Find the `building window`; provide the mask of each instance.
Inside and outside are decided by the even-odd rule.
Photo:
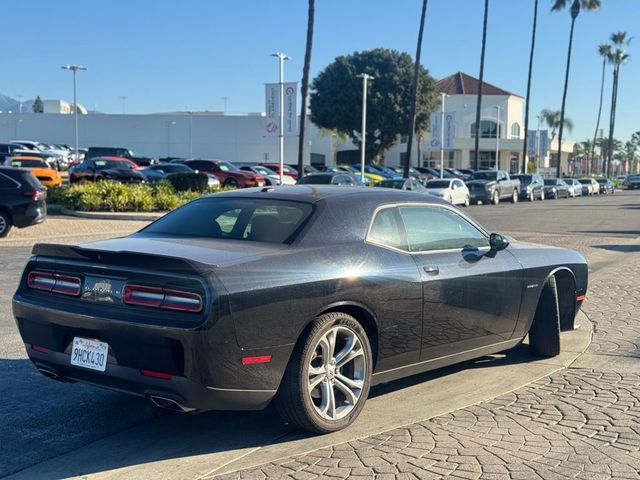
[[[491,120],[481,120],[480,125],[480,138],[496,138],[497,126],[496,122]],[[475,138],[475,128],[476,124],[475,122],[471,124],[471,129],[470,134],[471,138]],[[502,137],[502,130],[500,127],[499,132],[501,139]]]
[[[324,154],[312,153],[310,155],[310,161],[311,165],[317,166],[324,166],[326,163],[326,157]]]
[[[480,161],[478,167],[479,168],[495,168],[496,164],[496,151],[479,151],[479,157]],[[470,164],[471,168],[475,168],[475,151],[470,151]]]
[[[520,155],[518,152],[511,152],[510,155],[510,173],[518,173],[520,167],[519,163]]]
[[[511,127],[511,138],[519,139],[520,137],[520,125],[517,123],[513,123]]]

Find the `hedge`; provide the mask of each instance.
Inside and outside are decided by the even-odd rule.
[[[76,184],[60,188],[49,188],[47,198],[48,204],[57,204],[69,209],[80,211],[134,212],[145,212],[166,211],[174,209],[207,193],[213,193],[207,190],[198,192],[189,190],[177,192],[169,181],[160,181],[153,184],[124,184],[113,181],[103,181],[90,183]]]

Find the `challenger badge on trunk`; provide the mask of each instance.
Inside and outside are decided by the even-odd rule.
[[[81,297],[86,300],[105,303],[116,304],[122,304],[122,299],[123,289],[125,282],[124,280],[86,276]]]

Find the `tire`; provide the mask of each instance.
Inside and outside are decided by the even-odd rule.
[[[528,201],[530,202],[534,202],[535,200],[535,194],[532,189],[532,192],[531,190],[530,195],[528,197]]]
[[[498,205],[500,201],[500,197],[498,191],[496,190],[493,191],[491,203],[494,205]]]
[[[0,211],[0,238],[3,238],[7,236],[11,229],[13,224],[11,219],[8,214],[2,211]]]
[[[549,357],[557,356],[560,352],[560,320],[557,289],[555,277],[552,276],[543,287],[535,314],[533,322],[529,331],[529,345],[531,353],[536,356]]]
[[[370,389],[372,368],[372,352],[368,337],[362,326],[351,316],[341,312],[335,312],[319,316],[313,324],[305,337],[301,338],[295,348],[286,370],[274,402],[278,412],[284,420],[304,430],[316,433],[327,433],[337,431],[345,428],[355,421],[364,406]],[[351,348],[346,355],[357,354],[340,368],[336,368],[336,357],[347,350],[350,340]],[[334,346],[338,345],[340,349],[337,355],[330,345],[331,332],[335,333]],[[345,388],[350,391],[355,403],[348,402]],[[331,360],[324,362],[325,347]],[[354,386],[350,387],[343,381],[346,377]],[[310,372],[311,367],[317,371],[312,379]],[[333,397],[333,409],[329,399]],[[336,400],[341,403],[335,408]],[[315,387],[311,386],[311,382],[315,382]]]
[[[465,198],[465,200],[463,204],[464,207],[469,207],[470,203],[470,199],[468,195]]]
[[[239,186],[238,182],[236,179],[232,178],[229,178],[224,182],[223,187],[230,188],[238,188]]]
[[[514,189],[512,193],[511,199],[511,203],[515,204],[516,203],[517,203],[519,199],[519,195],[517,189]]]
[[[543,201],[545,200],[545,195],[544,190],[542,190],[540,196],[540,200]]]

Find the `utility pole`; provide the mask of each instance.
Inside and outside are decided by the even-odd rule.
[[[79,146],[78,123],[77,93],[76,82],[76,75],[78,71],[83,71],[88,69],[81,65],[71,64],[73,65],[65,65],[60,68],[71,71],[73,75],[73,100],[74,112],[75,134],[75,153],[78,157]]]
[[[361,183],[364,184],[365,182],[365,158],[366,136],[366,119],[367,95],[368,81],[374,79],[374,77],[366,73],[361,74],[357,77],[363,79],[362,109],[361,145]]]
[[[500,153],[499,149],[500,143],[500,132],[501,134],[500,126],[501,110],[503,107],[496,105],[495,107],[497,110],[496,134],[496,164],[495,169],[498,170],[500,169]]]
[[[279,143],[280,185],[283,185],[284,167],[284,84],[283,80],[284,76],[284,61],[291,59],[288,55],[278,52],[270,55],[278,58],[279,66]],[[300,176],[302,176],[304,172],[299,172]]]
[[[444,133],[445,111],[445,98],[447,97],[447,93],[441,92],[441,117],[440,148],[440,179],[444,178],[443,172],[444,166]]]

